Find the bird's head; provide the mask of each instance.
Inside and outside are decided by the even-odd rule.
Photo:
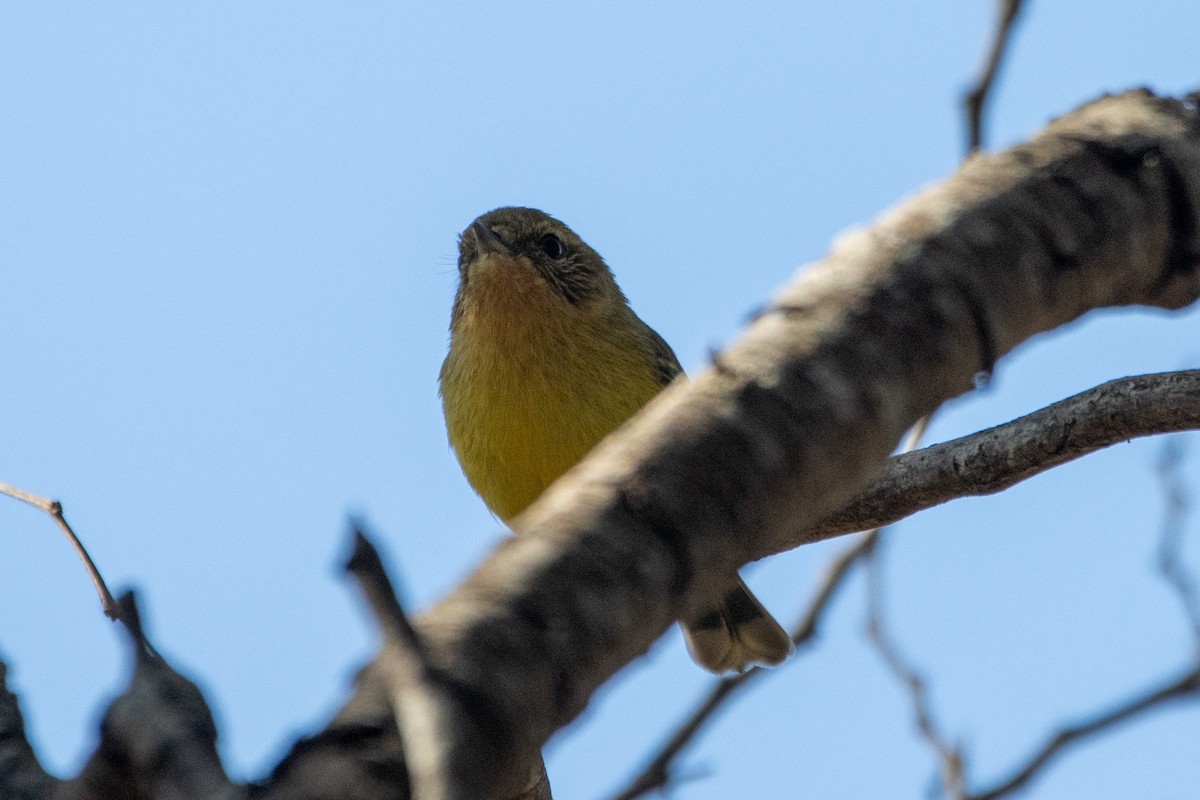
[[[459,290],[455,305],[456,316],[468,311],[468,306],[483,307],[492,312],[550,313],[577,318],[597,318],[612,310],[625,307],[625,299],[602,257],[562,222],[539,210],[515,207],[504,207],[489,212],[476,219],[459,237]]]

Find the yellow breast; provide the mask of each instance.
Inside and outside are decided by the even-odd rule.
[[[535,500],[547,486],[577,462],[606,435],[629,418],[660,390],[649,347],[641,340],[641,323],[625,308],[628,317],[587,325],[562,313],[561,299],[539,280],[507,282],[496,287],[477,280],[453,327],[450,351],[441,371],[441,389],[449,438],[468,479],[493,512],[508,521]]]

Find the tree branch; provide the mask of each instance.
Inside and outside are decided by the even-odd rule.
[[[67,538],[73,549],[83,563],[98,595],[105,615],[114,620],[119,620],[119,605],[110,592],[101,574],[82,543],[65,519],[60,501],[46,499],[0,481],[0,493],[18,500],[34,507],[49,515]]]
[[[902,657],[884,631],[878,558],[872,558],[869,627],[870,637],[893,673],[906,687],[921,736],[938,757],[944,795],[955,800],[995,800],[1018,791],[1033,779],[1067,747],[1105,732],[1111,728],[1179,699],[1200,698],[1200,650],[1195,650],[1195,665],[1182,675],[1153,686],[1111,709],[1094,713],[1080,722],[1057,730],[1030,758],[1015,768],[1009,777],[980,792],[968,792],[964,757],[961,748],[951,745],[934,723],[924,680]],[[1161,538],[1159,567],[1164,579],[1179,596],[1196,639],[1196,610],[1194,604],[1194,582],[1179,558],[1180,543],[1187,501],[1178,473],[1182,455],[1180,439],[1167,439],[1159,469],[1167,505]]]
[[[993,35],[984,66],[974,86],[964,95],[963,102],[967,117],[968,139],[968,154],[978,151],[983,145],[984,115],[995,82],[1011,39],[1013,28],[1023,6],[1023,0],[999,0],[999,18],[993,31]]]
[[[1182,556],[1183,537],[1191,500],[1187,487],[1180,473],[1184,454],[1184,441],[1182,437],[1170,437],[1164,444],[1158,470],[1166,501],[1166,507],[1158,552],[1158,566],[1160,574],[1179,599],[1182,610],[1190,626],[1193,639],[1200,659],[1200,595],[1195,578],[1186,569]]]
[[[1010,777],[983,791],[965,795],[963,800],[995,800],[1019,790],[1067,747],[1083,739],[1097,735],[1117,725],[1174,701],[1190,697],[1200,697],[1200,664],[1177,677],[1169,679],[1108,710],[1098,713],[1075,724],[1063,728],[1049,738],[1047,742]]]
[[[793,542],[797,545],[828,539],[849,532],[886,526],[918,512],[957,498],[998,493],[1031,477],[1095,451],[1139,437],[1200,428],[1200,370],[1127,377],[1114,380],[1007,423],[980,432],[891,458],[870,484],[839,511],[816,524],[793,532]]]
[[[357,524],[353,529],[354,550],[345,567],[355,579],[385,637],[385,648],[377,661],[387,666],[383,672],[401,736],[412,797],[416,800],[472,800],[491,796],[521,800],[550,800],[549,783],[539,753],[515,752],[515,742],[500,737],[489,727],[487,717],[464,713],[473,709],[473,697],[429,661],[424,641],[412,624],[397,596],[377,551]],[[506,760],[530,765],[522,780],[511,785],[493,783],[497,762]],[[447,764],[470,764],[473,769],[449,768]],[[466,756],[455,749],[468,749]]]
[[[737,343],[692,382],[671,387],[547,492],[516,524],[519,535],[503,543],[465,584],[416,621],[434,661],[477,695],[476,713],[485,713],[501,733],[539,744],[581,711],[595,689],[648,646],[702,594],[744,563],[795,545],[794,530],[815,524],[845,502],[877,470],[905,427],[972,385],[972,376],[1025,339],[1103,305],[1146,304],[1175,309],[1194,300],[1200,287],[1197,265],[1200,195],[1200,137],[1193,107],[1138,92],[1103,99],[1059,120],[1027,146],[969,161],[955,177],[907,202],[868,230],[846,237],[825,260],[788,287]]]
[[[918,733],[938,758],[941,774],[942,789],[946,797],[956,800],[963,800],[965,793],[964,759],[960,748],[950,742],[935,722],[925,679],[904,656],[887,632],[884,615],[882,572],[879,556],[879,548],[875,548],[870,555],[868,566],[867,636],[893,676],[905,689],[909,697]]]
[[[667,787],[673,779],[674,762],[714,716],[738,691],[764,675],[775,671],[756,667],[745,672],[718,680],[693,711],[681,722],[638,774],[615,796],[613,800],[630,800]],[[866,532],[852,545],[831,561],[807,609],[790,635],[797,652],[788,664],[794,662],[817,635],[819,626],[836,593],[846,581],[854,566],[871,555],[878,541],[879,529]],[[930,416],[919,420],[906,436],[902,452],[909,453],[917,449],[930,421]]]
[[[1018,791],[1031,781],[1054,759],[1070,746],[1103,733],[1120,724],[1182,699],[1200,699],[1200,648],[1194,651],[1194,665],[1181,675],[1167,679],[1141,692],[1110,709],[1097,712],[1079,722],[1062,728],[1048,738],[1044,744],[1006,778],[985,790],[964,795],[963,800],[995,800]],[[1177,438],[1167,440],[1159,469],[1167,504],[1160,544],[1159,568],[1165,580],[1179,596],[1195,642],[1199,636],[1193,579],[1179,559],[1180,542],[1187,505],[1187,497],[1177,473],[1183,456],[1181,440]]]

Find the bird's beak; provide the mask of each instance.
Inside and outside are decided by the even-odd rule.
[[[471,224],[469,230],[476,242],[479,257],[486,255],[494,255],[504,257],[512,257],[512,251],[492,230],[477,220]]]

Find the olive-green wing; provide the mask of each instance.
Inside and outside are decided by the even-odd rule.
[[[651,347],[654,360],[654,373],[660,384],[664,387],[675,379],[683,370],[676,356],[671,348],[663,338],[649,326],[645,326]]]

